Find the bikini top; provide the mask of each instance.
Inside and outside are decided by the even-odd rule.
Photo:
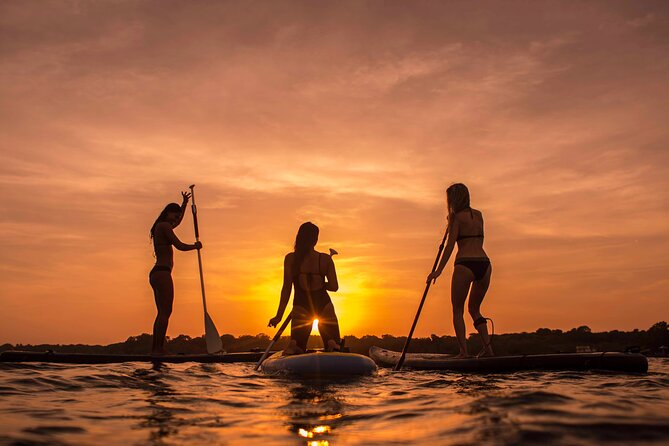
[[[155,234],[152,238],[152,240],[154,247],[161,246],[172,246],[172,243],[168,241],[166,242],[158,242],[156,236],[155,238]]]
[[[306,272],[298,272],[294,277],[294,282],[297,289],[299,284],[299,276],[303,275],[307,275],[307,287],[312,283],[312,277],[315,276],[325,277],[321,272],[321,257],[322,253],[319,253],[318,260],[318,273]],[[321,291],[324,287],[315,290],[309,290],[310,292]],[[300,285],[299,287],[301,290],[302,288]]]
[[[462,239],[469,238],[484,238],[484,235],[482,234],[478,235],[459,235],[457,239],[457,241],[458,241]]]
[[[459,234],[457,240],[458,241],[468,238],[484,238],[484,234],[482,232],[481,234],[471,235],[463,235]],[[469,208],[470,214],[472,217],[473,220],[473,213],[471,208]]]
[[[173,244],[169,242],[167,243],[163,243],[157,242],[155,237],[154,236],[153,243],[154,247],[162,246],[166,246],[171,247],[172,245]]]

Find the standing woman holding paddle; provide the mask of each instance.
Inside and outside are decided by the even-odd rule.
[[[281,321],[290,298],[293,286],[295,291],[292,313],[291,332],[291,342],[284,354],[297,354],[305,352],[314,319],[318,319],[318,328],[326,351],[340,350],[341,340],[337,316],[327,291],[338,291],[338,283],[332,255],[321,253],[315,250],[315,246],[318,240],[319,228],[311,222],[306,222],[299,227],[295,242],[294,251],[286,255],[284,261],[284,276],[279,305],[276,315],[269,322],[269,327],[274,327]]]
[[[481,336],[484,348],[481,354],[492,356],[493,352],[487,327],[486,318],[481,315],[480,308],[489,286],[491,277],[492,267],[489,259],[483,248],[484,235],[483,226],[483,217],[481,212],[470,207],[470,195],[466,185],[459,183],[451,185],[446,191],[448,212],[448,237],[444,253],[437,267],[428,277],[427,282],[434,281],[440,276],[454,249],[456,242],[458,247],[452,279],[451,294],[453,309],[453,322],[460,351],[457,358],[468,358],[464,317],[464,305],[469,293],[468,311],[474,322],[475,327]]]
[[[186,207],[191,194],[187,192],[182,192],[183,201],[181,207],[176,203],[171,203],[166,206],[156,220],[150,230],[150,236],[153,242],[156,262],[149,274],[149,281],[154,293],[154,297],[158,312],[153,327],[153,340],[151,354],[156,356],[166,354],[164,346],[167,328],[173,305],[174,295],[174,288],[171,273],[173,265],[173,246],[182,251],[189,251],[202,248],[202,244],[198,241],[192,245],[181,242],[172,230],[179,225],[183,218]]]

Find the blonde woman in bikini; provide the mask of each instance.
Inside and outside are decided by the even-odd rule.
[[[448,238],[444,253],[436,270],[428,276],[428,281],[437,279],[442,273],[457,243],[458,251],[455,259],[451,287],[451,296],[453,308],[453,322],[460,351],[456,358],[464,358],[469,357],[466,340],[466,332],[464,318],[464,306],[469,294],[468,311],[474,322],[475,327],[481,336],[484,348],[481,354],[492,356],[493,352],[487,327],[486,318],[481,315],[480,308],[483,300],[489,287],[492,269],[491,262],[483,248],[484,234],[482,213],[478,210],[471,208],[469,191],[464,184],[457,183],[450,186],[446,191],[448,210]]]

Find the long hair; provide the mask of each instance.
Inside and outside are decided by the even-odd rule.
[[[463,183],[455,183],[447,188],[446,193],[448,205],[448,213],[449,227],[452,222],[455,214],[463,210],[470,209],[470,196],[468,188]]]
[[[181,213],[181,207],[176,203],[169,203],[163,210],[153,224],[150,230],[150,238],[153,239],[155,231],[157,224],[165,220],[168,213]]]
[[[306,222],[301,225],[296,236],[294,248],[294,254],[293,275],[299,275],[300,267],[306,256],[315,246],[318,240],[319,232],[319,228],[314,224],[310,222]]]

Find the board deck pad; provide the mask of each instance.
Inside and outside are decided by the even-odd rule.
[[[188,362],[211,363],[256,362],[261,358],[263,352],[249,352],[218,354],[182,354],[158,356],[144,355],[109,354],[94,354],[72,353],[16,351],[5,351],[0,354],[0,362],[37,362],[83,364],[95,364],[137,362],[170,363],[183,363]]]
[[[615,352],[598,352],[596,353],[567,353],[532,355],[520,355],[457,359],[453,355],[426,353],[408,353],[403,364],[406,368],[426,370],[445,370],[465,372],[483,372],[487,373],[538,370],[604,370],[626,372],[648,372],[648,362],[646,357],[640,354]],[[400,357],[401,353],[374,346],[369,351],[370,356],[380,367],[395,367]]]

